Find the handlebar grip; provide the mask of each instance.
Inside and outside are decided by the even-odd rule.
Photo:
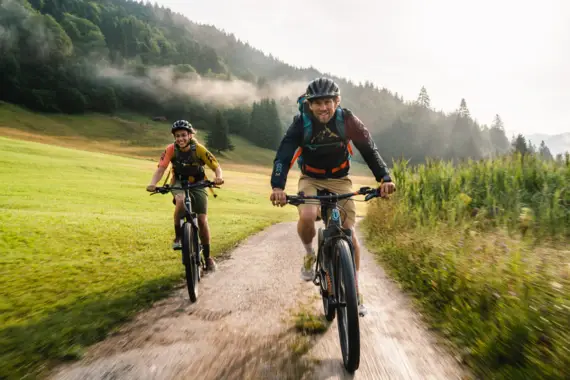
[[[366,201],[368,201],[372,199],[373,198],[381,196],[378,190],[375,190],[375,191],[366,195],[365,200]]]

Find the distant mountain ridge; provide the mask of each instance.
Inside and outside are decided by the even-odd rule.
[[[566,132],[558,134],[551,135],[539,133],[531,134],[526,136],[527,140],[530,140],[535,146],[539,146],[543,140],[550,150],[553,155],[562,154],[566,152],[570,152],[570,132]]]

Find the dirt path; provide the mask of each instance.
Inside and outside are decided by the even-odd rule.
[[[231,254],[231,258],[219,263],[217,272],[210,274],[202,280],[198,302],[190,306],[185,288],[179,288],[172,297],[157,303],[108,339],[92,347],[82,361],[61,367],[54,371],[51,379],[103,380],[120,379],[185,379],[189,378],[212,379],[323,379],[344,378],[335,322],[307,355],[300,357],[292,352],[298,337],[292,328],[292,314],[301,302],[313,302],[320,314],[320,301],[314,297],[318,290],[313,284],[301,281],[299,275],[302,247],[297,237],[295,223],[285,223],[273,226],[245,241]],[[410,309],[406,300],[375,263],[369,253],[364,252],[363,263],[362,284],[370,314],[361,319],[362,355],[360,368],[353,377],[363,379],[447,379],[459,378],[460,371],[456,363],[447,355],[439,350]],[[311,358],[321,359],[317,365]]]

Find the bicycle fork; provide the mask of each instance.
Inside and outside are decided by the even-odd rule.
[[[322,297],[326,297],[329,305],[335,308],[346,306],[346,302],[339,302],[335,294],[335,290],[333,284],[336,283],[329,268],[325,264],[331,264],[330,257],[326,258],[325,247],[322,246],[322,240],[319,239],[320,260],[317,260],[316,274],[313,281],[314,285],[319,286],[320,292]],[[324,280],[326,290],[322,285]]]

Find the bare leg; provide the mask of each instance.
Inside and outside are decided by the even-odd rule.
[[[305,206],[299,209],[299,218],[297,228],[299,236],[303,244],[311,244],[316,234],[315,226],[315,222],[317,215],[317,206]]]
[[[180,194],[175,196],[176,205],[175,208],[173,217],[174,221],[175,239],[176,241],[180,241],[182,238],[182,232],[180,224],[180,220],[184,214],[185,211],[184,206],[184,195]]]
[[[209,226],[207,218],[207,214],[199,214],[198,217],[199,231],[200,237],[200,241],[202,245],[209,245],[210,243],[210,233]]]

